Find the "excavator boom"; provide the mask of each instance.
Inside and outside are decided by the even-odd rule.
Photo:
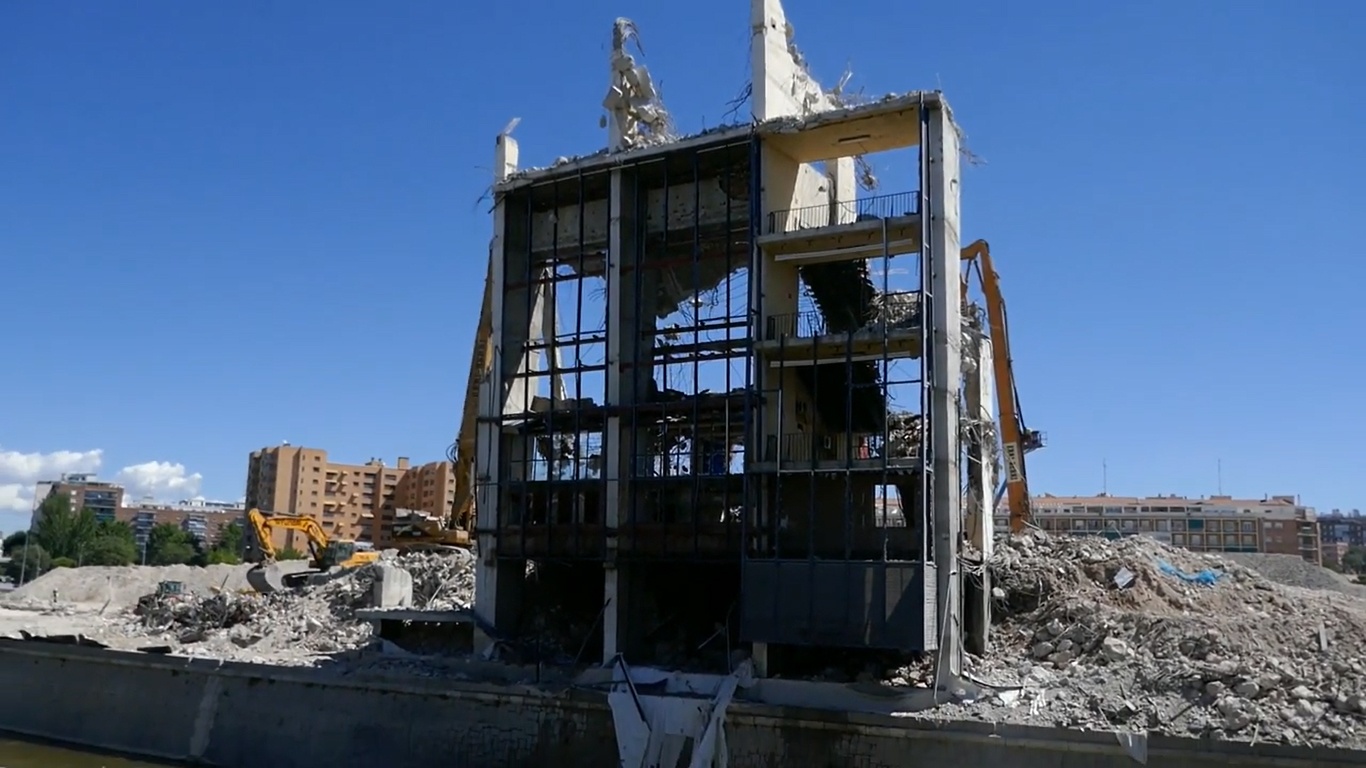
[[[960,251],[964,262],[976,262],[980,275],[992,345],[992,360],[1006,478],[1005,485],[1012,532],[1018,533],[1028,525],[1032,517],[1031,503],[1026,471],[1025,454],[1043,445],[1042,433],[1025,428],[1020,409],[1010,350],[1006,310],[999,279],[991,258],[989,243],[979,239]],[[966,298],[967,279],[966,274],[963,279]]]
[[[474,463],[480,385],[492,366],[492,259],[490,255],[464,396],[461,425],[451,458],[454,466],[455,490],[451,512],[450,527],[455,530],[469,532],[474,521]]]

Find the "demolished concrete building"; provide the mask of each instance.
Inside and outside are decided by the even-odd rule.
[[[960,132],[941,92],[912,92],[851,106],[810,77],[779,0],[752,0],[752,123],[679,139],[643,65],[624,51],[636,28],[624,18],[614,25],[607,110],[608,150],[546,169],[518,170],[518,145],[507,130],[498,136],[491,264],[494,363],[482,386],[476,469],[478,528],[477,612],[496,634],[515,635],[551,585],[559,608],[579,612],[589,655],[670,665],[700,647],[748,648],[761,675],[807,649],[852,648],[939,653],[943,673],[958,673],[961,637],[963,510],[990,508],[990,471],[969,483],[977,497],[963,502],[963,412],[990,421],[982,381],[965,388],[963,350],[982,351],[960,305]],[[881,180],[887,194],[861,192],[856,176],[861,158],[908,147],[919,150],[914,174]],[[990,377],[990,367],[967,360],[974,378]]]

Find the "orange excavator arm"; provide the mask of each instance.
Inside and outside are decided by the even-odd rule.
[[[460,429],[450,457],[454,465],[455,489],[451,511],[450,528],[469,531],[474,521],[474,479],[476,430],[478,418],[480,385],[492,366],[492,261],[490,257],[485,281],[481,305],[464,397]]]
[[[1043,445],[1042,434],[1026,428],[1021,413],[1010,351],[1006,309],[1000,286],[1000,280],[991,258],[989,244],[983,240],[977,240],[960,251],[963,262],[976,263],[985,300],[992,350],[992,360],[1005,470],[1005,482],[1011,532],[1019,533],[1031,522],[1032,514],[1024,454]],[[966,300],[968,274],[963,276],[963,293]]]

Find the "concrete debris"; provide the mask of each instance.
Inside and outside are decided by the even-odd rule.
[[[158,648],[181,655],[285,665],[311,665],[335,661],[330,655],[362,648],[372,642],[372,624],[355,618],[356,610],[375,607],[375,589],[382,576],[404,582],[411,578],[412,602],[415,609],[439,611],[469,608],[474,592],[473,555],[465,549],[402,554],[384,552],[380,562],[355,569],[328,583],[263,596],[247,588],[242,574],[248,566],[144,568],[59,569],[60,579],[26,585],[26,590],[49,595],[47,604],[27,594],[12,599],[0,625],[9,635],[24,631],[40,635],[76,631],[123,650]],[[125,597],[132,585],[141,587],[142,595],[104,612],[88,598],[108,593],[115,583],[114,597]],[[159,595],[155,585],[171,576],[184,584],[183,592]],[[52,583],[83,601],[51,604]]]
[[[921,414],[909,412],[894,412],[888,411],[887,416],[888,442],[887,449],[888,459],[914,458],[919,455],[924,425],[924,421]]]
[[[604,127],[609,127],[609,151],[620,151],[663,143],[673,139],[674,135],[669,114],[663,104],[647,68],[626,51],[627,41],[635,40],[638,49],[643,53],[636,27],[630,19],[617,18],[613,27],[611,58],[611,85],[602,104],[608,113],[603,121]]]
[[[789,93],[800,106],[802,118],[817,113],[835,109],[845,106],[838,97],[849,78],[848,74],[842,79],[834,92],[826,92],[812,74],[807,61],[795,41],[795,29],[791,23],[785,21],[784,29],[787,51],[792,61],[791,79],[787,86]]]
[[[870,303],[871,318],[865,329],[880,333],[884,326],[888,331],[915,329],[920,327],[921,319],[921,293],[913,291],[883,293],[873,297]]]
[[[1032,532],[998,542],[988,567],[993,580],[998,627],[990,658],[970,658],[968,668],[973,678],[1019,693],[1008,707],[1000,696],[973,704],[952,704],[926,714],[933,717],[957,717],[1092,729],[1137,730],[1217,738],[1362,748],[1366,739],[1366,601],[1333,589],[1332,574],[1307,563],[1297,567],[1276,559],[1258,560],[1296,571],[1300,582],[1328,585],[1325,591],[1283,585],[1230,559],[1174,549],[1150,538],[1055,537]],[[1219,574],[1210,584],[1186,581],[1178,575],[1207,572]],[[916,682],[917,670],[903,670],[902,676]]]

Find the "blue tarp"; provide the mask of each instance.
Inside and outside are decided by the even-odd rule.
[[[1180,579],[1185,582],[1208,586],[1213,586],[1224,573],[1211,569],[1206,569],[1194,574],[1185,572],[1163,560],[1158,560],[1157,564],[1160,571],[1165,574]]]

